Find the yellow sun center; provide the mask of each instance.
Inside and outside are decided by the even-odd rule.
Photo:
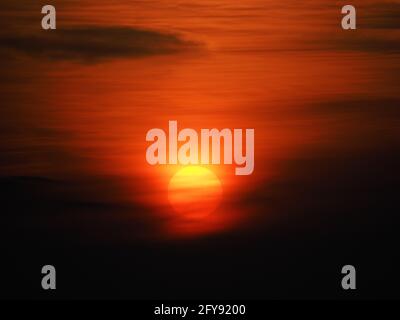
[[[170,202],[175,211],[181,214],[186,218],[193,219],[201,219],[214,211],[218,206],[221,200],[222,192],[221,182],[213,172],[206,168],[198,166],[188,166],[177,172],[171,179],[169,184],[168,195]]]

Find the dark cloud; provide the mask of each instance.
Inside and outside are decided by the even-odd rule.
[[[398,106],[400,105],[400,99],[394,98],[383,98],[379,99],[375,98],[371,98],[354,97],[354,98],[342,99],[320,102],[313,104],[311,109],[314,114],[326,114],[330,116],[340,114],[358,114],[375,121],[379,119],[389,120],[387,119],[400,120],[400,110]]]
[[[32,34],[21,34],[0,39],[2,47],[18,51],[29,55],[46,57],[52,59],[59,59],[76,60],[88,62],[114,58],[127,57],[138,57],[151,55],[175,53],[187,50],[197,46],[195,43],[183,40],[177,35],[146,30],[124,27],[88,27],[82,26],[69,29],[60,29]]]
[[[368,141],[369,145],[357,148],[330,148],[326,145],[319,148],[310,148],[292,158],[282,163],[282,174],[278,177],[265,183],[243,198],[236,199],[241,205],[245,203],[256,212],[253,222],[262,230],[277,226],[272,223],[278,224],[280,231],[285,228],[306,232],[312,229],[327,232],[336,231],[335,237],[339,238],[346,233],[350,237],[353,230],[362,228],[365,233],[386,232],[394,232],[393,225],[399,222],[398,212],[399,206],[397,191],[400,181],[400,175],[397,166],[400,159],[399,142],[386,143]],[[261,223],[262,218],[268,223]],[[378,222],[381,228],[377,228]]]
[[[324,34],[318,41],[316,45],[331,50],[359,51],[377,53],[400,53],[400,43],[398,40],[398,31],[400,28],[400,3],[396,2],[386,2],[384,3],[354,3],[357,10],[357,30],[351,31],[344,31],[340,29],[335,34]]]
[[[338,49],[344,50],[357,51],[381,52],[390,53],[400,53],[400,43],[395,39],[383,36],[381,37],[364,35],[366,36],[358,36],[353,39],[348,37],[344,38],[336,43]]]
[[[392,3],[386,3],[383,5],[378,5],[370,6],[367,10],[359,11],[359,24],[358,24],[360,28],[377,29],[400,29],[400,3],[394,2]]]
[[[340,30],[332,33],[323,33],[316,37],[311,37],[307,39],[300,40],[298,49],[316,51],[354,51],[359,52],[382,53],[395,54],[400,53],[400,43],[397,39],[396,35],[392,33],[389,33],[368,29],[363,30],[358,28],[357,30],[347,31]]]
[[[0,176],[0,191],[2,195],[2,233],[14,230],[8,235],[12,237],[18,229],[21,235],[34,229],[41,230],[53,238],[62,238],[69,234],[82,233],[86,241],[98,240],[102,233],[108,233],[108,241],[115,241],[129,239],[133,242],[158,233],[160,226],[159,220],[155,222],[149,210],[134,202],[113,201],[114,194],[121,190],[120,182],[112,177],[90,177],[77,180],[73,179],[67,180],[57,179],[41,176]],[[38,234],[33,237],[37,240],[40,235]]]

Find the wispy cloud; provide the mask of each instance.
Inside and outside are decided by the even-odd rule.
[[[1,39],[1,47],[6,48],[27,54],[33,56],[37,56],[54,59],[77,60],[83,62],[95,62],[99,60],[126,57],[138,57],[151,55],[175,53],[185,51],[197,47],[197,44],[182,39],[178,35],[154,31],[126,27],[112,26],[114,27],[96,26],[81,26],[73,28],[42,32],[34,34],[18,34],[14,36],[8,36]]]
[[[363,8],[364,10],[360,12],[360,28],[377,29],[400,29],[400,2],[385,2],[387,3],[371,4],[365,8]]]

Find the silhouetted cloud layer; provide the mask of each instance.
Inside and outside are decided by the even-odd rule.
[[[17,35],[1,39],[1,46],[34,56],[42,56],[54,59],[81,60],[86,62],[107,59],[125,57],[137,57],[151,55],[175,53],[187,50],[196,46],[196,44],[188,41],[183,40],[176,35],[154,31],[145,30],[126,27],[77,27],[69,29],[60,29],[38,33],[33,35],[27,34]]]
[[[387,2],[387,3],[376,5],[378,4],[371,5],[365,9],[360,17],[360,21],[359,28],[378,29],[400,29],[400,3],[396,2]]]
[[[333,37],[330,39],[321,40],[317,45],[328,50],[353,51],[371,52],[392,53],[400,53],[400,43],[394,38],[389,36],[381,35],[371,35],[364,33],[353,37],[346,35],[341,35],[337,37]]]

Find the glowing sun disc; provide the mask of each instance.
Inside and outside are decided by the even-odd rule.
[[[188,166],[178,171],[170,180],[168,190],[168,197],[171,204],[175,211],[183,216],[183,217],[191,219],[200,219],[208,215],[214,211],[220,203],[222,195],[222,188],[221,183],[217,176],[210,170],[206,168],[198,166]]]

